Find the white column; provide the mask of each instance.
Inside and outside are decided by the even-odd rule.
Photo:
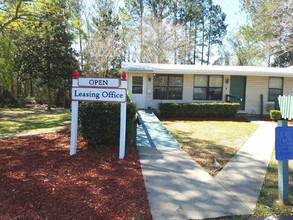
[[[78,121],[78,101],[72,101],[72,109],[71,114],[72,112],[71,123],[71,131],[70,148],[70,155],[74,155],[76,154],[77,142]],[[74,70],[73,75],[72,87],[77,87],[78,85],[78,71],[76,70]]]
[[[119,151],[119,159],[124,159],[125,153],[126,134],[126,111],[127,99],[125,102],[120,104],[121,105],[120,116],[120,134]],[[121,79],[121,87],[127,89],[127,84],[126,73],[124,72],[122,72]]]

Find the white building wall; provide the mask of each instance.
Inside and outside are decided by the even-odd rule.
[[[248,76],[246,84],[246,96],[245,111],[239,111],[239,113],[252,114],[261,114],[261,95],[263,95],[263,108],[264,114],[269,114],[269,110],[273,108],[275,102],[268,102],[268,95],[269,77],[259,76]],[[145,77],[145,85],[144,89],[146,108],[151,108],[159,110],[159,103],[176,103],[196,102],[196,100],[193,100],[193,87],[194,75],[190,74],[184,75],[183,80],[183,100],[153,100],[153,73],[144,73],[138,72],[136,73],[128,73],[128,90],[132,89],[131,88],[131,82],[130,77],[134,75],[141,75]],[[293,95],[293,78],[284,78],[284,86],[283,95]],[[229,94],[230,90],[230,75],[225,75],[223,78],[223,96],[222,101],[225,101],[225,96]]]
[[[293,78],[284,78],[284,87],[283,94],[286,95],[293,95]]]

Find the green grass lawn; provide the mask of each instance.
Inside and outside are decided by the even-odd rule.
[[[248,139],[258,127],[259,125],[247,122],[227,121],[187,121],[181,120],[179,121],[163,121],[164,125],[180,143],[184,150],[188,152],[192,157],[212,175],[216,175],[219,166],[215,166],[217,162],[224,167],[240,148]]]
[[[216,175],[215,171],[217,167],[214,164],[214,158],[223,166],[227,163],[248,139],[257,128],[258,126],[256,123],[224,121],[163,121],[163,123],[167,129],[171,132],[185,150],[202,166],[212,175]],[[293,161],[289,161],[289,199],[292,203],[288,205],[283,205],[278,198],[278,163],[275,159],[275,154],[273,151],[271,159],[257,205],[254,216],[261,217],[266,217],[276,215],[289,215],[293,213]],[[235,216],[224,218],[225,219],[243,219],[245,216]]]
[[[261,192],[259,198],[257,206],[255,210],[255,215],[259,216],[280,215],[286,215],[293,214],[293,160],[289,161],[289,201],[292,203],[289,205],[283,205],[278,198],[278,161],[275,160],[275,152],[273,152],[270,163],[268,167],[267,172]]]
[[[61,128],[70,123],[71,115],[68,111],[62,110],[54,110],[51,112],[47,112],[43,109],[23,108],[0,108],[0,136],[4,137],[13,137],[22,132],[40,132],[45,130],[56,129]]]

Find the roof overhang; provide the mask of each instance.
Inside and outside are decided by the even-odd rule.
[[[293,69],[289,67],[289,68],[266,67],[244,66],[226,66],[204,65],[206,66],[200,65],[184,65],[162,64],[138,63],[122,63],[122,71],[125,71],[129,73],[135,73],[139,72],[142,73],[165,74],[196,74],[219,75],[231,75],[254,76],[261,76],[282,77],[293,77]]]

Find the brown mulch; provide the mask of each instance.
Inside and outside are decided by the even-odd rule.
[[[126,156],[124,160],[119,160],[117,147],[109,148],[98,152],[88,147],[83,139],[79,137],[78,142],[78,151],[76,156],[69,156],[69,148],[70,138],[68,134],[60,133],[50,133],[16,138],[12,139],[0,140],[0,219],[104,219],[152,219],[137,151],[134,147],[127,148]]]

